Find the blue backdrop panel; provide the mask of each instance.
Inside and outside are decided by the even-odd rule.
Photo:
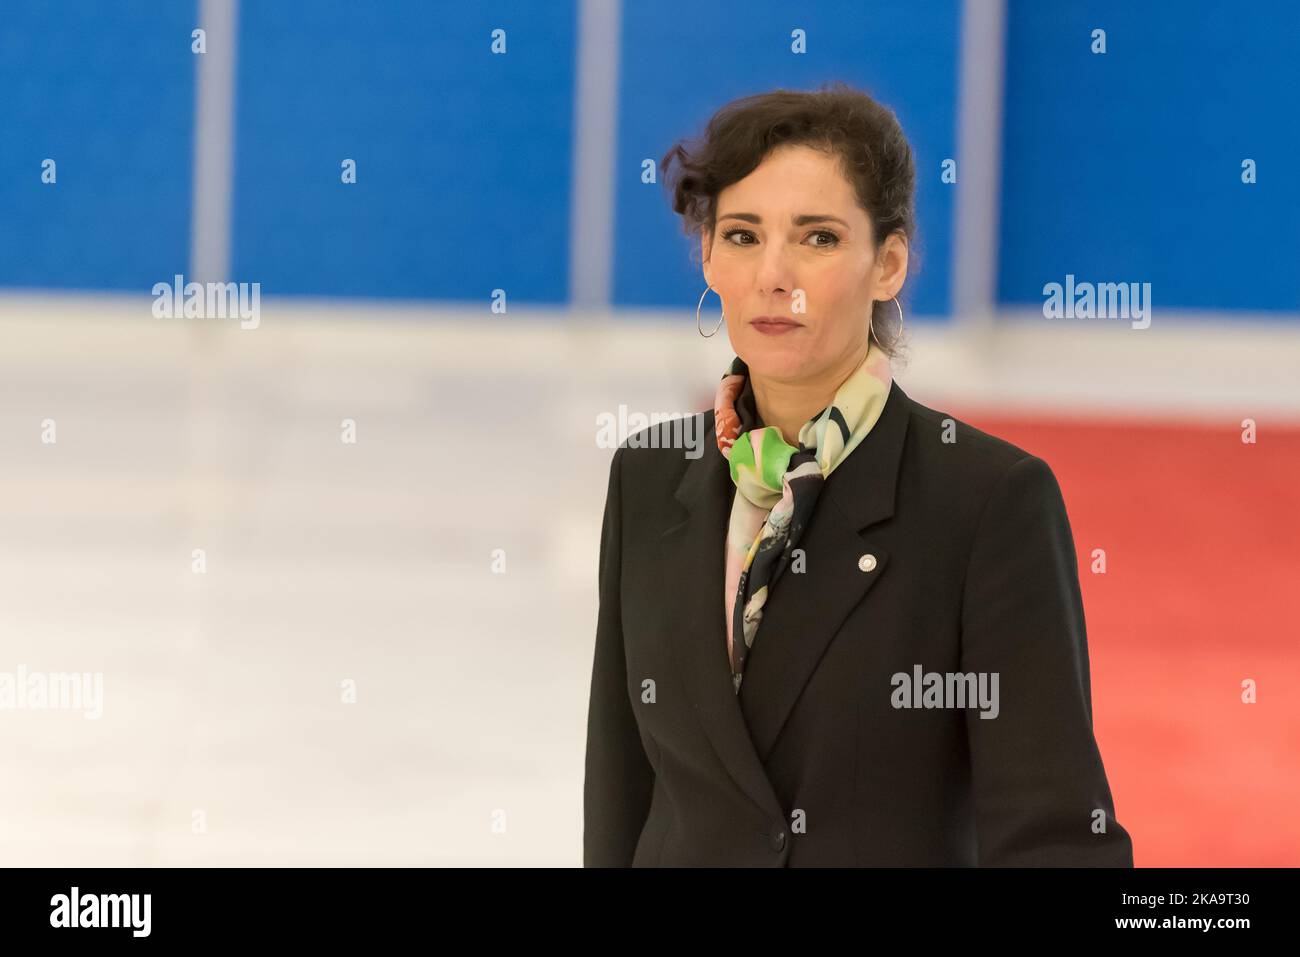
[[[1300,4],[1282,0],[1247,3],[1135,4],[1122,0],[1053,2],[1013,0],[1009,3],[999,296],[1003,303],[1042,306],[1044,285],[1074,273],[1077,282],[1150,282],[1153,308],[1300,310],[1300,178],[1295,171],[1300,150],[1300,94]],[[1090,53],[1092,30],[1105,29],[1107,53]],[[1258,163],[1258,183],[1242,184],[1242,160]]]
[[[263,282],[263,293],[486,301],[494,288],[504,288],[511,302],[562,302],[567,296],[570,167],[576,16],[573,2],[430,3],[426,0],[396,0],[364,5],[338,0],[314,0],[310,3],[244,3],[240,12],[233,261],[236,279]],[[356,160],[357,183],[341,183],[343,160]],[[506,30],[506,54],[491,52],[492,31]]]
[[[617,162],[615,300],[620,305],[694,308],[705,285],[700,269],[689,259],[688,242],[662,183],[641,184],[641,164],[648,157],[657,163],[675,140],[699,135],[711,114],[730,99],[777,88],[813,89],[832,79],[858,86],[895,110],[914,148],[917,163],[918,269],[904,298],[910,312],[931,315],[949,314],[952,222],[956,186],[940,183],[941,161],[955,157],[960,8],[956,0],[852,0],[799,4],[770,0],[728,0],[703,4],[689,0],[651,3],[631,2],[624,4]],[[806,30],[807,53],[791,53],[792,30]],[[710,295],[706,304],[716,318],[718,300]]]
[[[188,267],[191,198],[195,55],[191,51],[191,31],[198,26],[194,0],[60,0],[6,0],[0,13],[0,285],[35,288],[147,290]],[[42,162],[55,160],[56,183],[42,183]]]

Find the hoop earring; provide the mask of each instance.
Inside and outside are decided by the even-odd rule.
[[[712,332],[705,334],[702,329],[700,312],[704,299],[711,287],[706,285],[706,288],[700,298],[699,304],[697,304],[697,330],[702,337],[707,338],[712,337],[718,330],[725,319],[725,311],[720,317]]]
[[[901,333],[904,324],[903,313],[899,302],[896,296],[891,298],[895,303],[900,319],[899,333]],[[869,318],[868,339],[870,341],[874,339],[874,334],[873,321],[874,317],[872,314]]]

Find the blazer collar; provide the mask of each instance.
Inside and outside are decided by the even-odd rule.
[[[734,691],[726,648],[724,597],[725,538],[735,488],[730,478],[728,463],[712,440],[706,441],[703,454],[687,466],[674,495],[688,514],[673,518],[661,538],[664,591],[671,621],[669,634],[683,683],[710,742],[735,782],[764,813],[764,824],[786,817],[763,766],[798,697],[844,621],[883,572],[889,557],[866,531],[893,515],[899,467],[912,401],[894,379],[881,416],[856,449],[830,474],[800,544],[806,556],[806,571],[798,575],[788,569],[774,588],[748,661],[739,697]],[[705,436],[711,435],[711,413],[705,413]],[[864,555],[873,555],[875,562],[860,562]]]

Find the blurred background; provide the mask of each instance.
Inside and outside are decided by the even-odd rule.
[[[910,395],[1045,457],[1062,483],[1078,549],[1091,655],[1094,722],[1121,821],[1133,836],[1137,865],[1300,866],[1300,274],[1300,7],[1282,0],[1249,4],[920,0],[590,0],[344,3],[339,0],[7,0],[0,26],[0,864],[14,865],[580,864],[586,707],[595,627],[597,546],[611,449],[598,440],[600,416],[704,410],[730,356],[724,336],[701,340],[693,313],[705,286],[658,175],[658,159],[733,97],[842,79],[894,108],[917,155],[920,256],[903,296],[911,356],[894,373]],[[1044,284],[1150,282],[1150,327],[1119,319],[1046,318]],[[249,283],[243,316],[159,316],[155,285]],[[42,707],[33,689],[59,675],[99,676],[99,707]]]

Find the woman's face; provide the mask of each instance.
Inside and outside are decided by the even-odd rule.
[[[705,279],[720,297],[732,348],[755,376],[782,382],[804,382],[848,372],[866,352],[869,320],[875,299],[888,299],[900,289],[906,270],[906,246],[897,235],[890,238],[878,257],[873,244],[872,224],[833,155],[805,146],[784,145],[773,150],[752,173],[718,193],[715,235],[701,237]],[[763,317],[787,320],[786,325],[755,322]]]

